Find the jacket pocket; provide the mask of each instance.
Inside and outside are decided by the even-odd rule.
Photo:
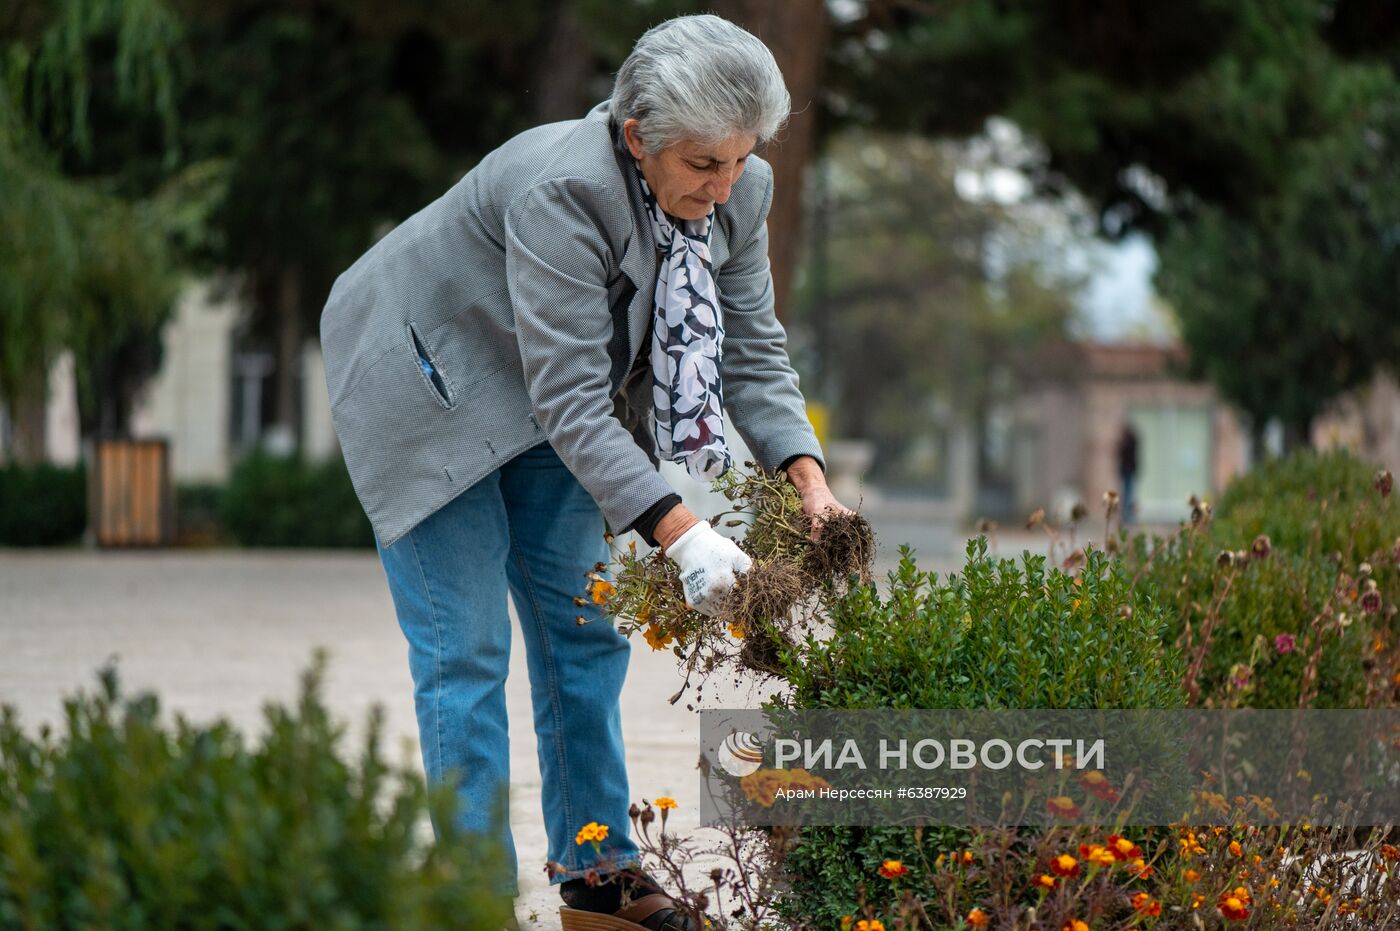
[[[423,382],[437,403],[445,410],[451,410],[456,406],[458,398],[455,386],[442,366],[438,357],[427,344],[415,323],[411,321],[406,326],[407,335],[415,362]]]

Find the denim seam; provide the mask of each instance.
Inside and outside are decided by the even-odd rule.
[[[517,542],[508,509],[505,516],[509,534],[511,553],[516,562],[529,597],[531,612],[539,635],[548,677],[548,690],[551,709],[554,719],[554,743],[560,769],[566,831],[575,824],[566,754],[564,750],[563,716],[558,693],[558,680],[548,628],[543,621],[543,613],[532,575]]]
[[[442,673],[441,669],[443,652],[441,630],[434,601],[417,546],[414,534],[410,533],[408,536],[428,604],[435,637],[433,705],[434,731],[437,766],[440,776],[444,771],[443,761],[441,715]]]

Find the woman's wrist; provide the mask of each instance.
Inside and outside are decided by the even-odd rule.
[[[802,494],[812,489],[826,487],[825,475],[816,459],[811,456],[803,455],[795,459],[788,465],[787,470],[788,479]]]
[[[701,520],[682,504],[676,504],[656,525],[653,535],[663,553],[682,535]]]

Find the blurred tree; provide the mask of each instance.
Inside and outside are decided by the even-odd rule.
[[[928,483],[946,462],[914,463],[913,449],[962,425],[981,438],[993,409],[1016,392],[1018,348],[1065,332],[1080,281],[1042,261],[1028,244],[1047,235],[1030,213],[962,196],[956,186],[958,147],[915,137],[849,131],[830,141],[827,161],[817,167],[828,189],[821,212],[829,217],[829,230],[816,229],[800,286],[804,325],[824,333],[823,378],[838,415],[834,425],[839,435],[871,440],[876,448],[875,472],[882,481]],[[1054,237],[1063,248],[1063,230]]]
[[[1209,204],[1194,204],[1181,212],[1162,241],[1158,286],[1175,307],[1196,373],[1207,376],[1252,419],[1256,452],[1262,452],[1262,429],[1275,416],[1284,424],[1287,448],[1309,443],[1311,422],[1331,398],[1368,382],[1380,366],[1394,368],[1400,353],[1400,154],[1400,82],[1392,80],[1380,90],[1354,131],[1309,144],[1302,167],[1284,189],[1238,216]]]
[[[0,22],[0,210],[0,391],[14,415],[14,456],[20,462],[35,462],[45,454],[44,417],[48,368],[61,349],[71,349],[78,360],[79,394],[85,429],[125,430],[133,392],[159,362],[156,334],[171,310],[176,281],[158,203],[128,199],[101,181],[68,177],[61,169],[62,154],[49,140],[61,136],[73,150],[90,150],[90,103],[96,85],[132,106],[149,106],[154,118],[171,128],[174,114],[160,88],[168,87],[174,31],[168,10],[157,0],[65,0],[56,4],[17,3]],[[110,74],[94,69],[92,42],[110,36]]]

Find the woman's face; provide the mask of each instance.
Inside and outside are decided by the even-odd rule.
[[[647,154],[637,130],[638,120],[630,119],[624,122],[623,133],[629,150],[639,163],[647,183],[662,209],[674,218],[688,220],[700,219],[709,214],[716,204],[723,204],[728,200],[732,186],[741,175],[757,139],[752,135],[736,135],[718,144],[713,144],[681,140],[653,154]]]

